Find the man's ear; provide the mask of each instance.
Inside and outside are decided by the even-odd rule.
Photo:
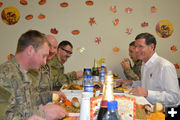
[[[151,47],[154,52],[155,49],[155,45],[153,44],[151,44]]]
[[[34,55],[33,54],[35,51],[34,47],[31,45],[30,45],[26,48],[26,52],[28,56]]]

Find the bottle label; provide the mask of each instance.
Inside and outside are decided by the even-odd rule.
[[[84,91],[87,92],[93,92],[93,85],[85,85],[84,87]]]
[[[100,72],[100,81],[103,85],[104,84],[105,74],[105,72]]]
[[[99,81],[99,76],[94,76],[92,77],[93,81]]]

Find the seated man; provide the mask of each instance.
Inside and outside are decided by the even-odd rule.
[[[131,63],[129,59],[127,58],[124,59],[121,63],[123,70],[124,68],[124,73],[127,79],[130,80],[136,80],[134,81],[142,79],[141,78],[141,69],[142,61],[137,59],[137,57],[135,49],[135,41],[134,41],[130,43],[129,46],[129,55],[132,60],[134,63],[133,67],[132,68]]]
[[[38,69],[41,65],[46,64],[46,60],[49,53],[49,43],[46,39],[43,34],[38,31],[34,30],[30,30],[25,33],[19,38],[16,53],[11,59],[4,63],[0,65],[0,89],[5,92],[0,98],[0,111],[2,111],[2,119],[12,120],[13,119],[24,120],[30,117],[35,114],[47,119],[60,119],[66,116],[67,112],[61,107],[57,105],[52,104],[46,105],[38,105],[39,101],[39,98],[37,93],[32,84],[31,78],[30,80],[26,74],[28,70],[34,69]]]
[[[171,63],[167,60],[157,55],[155,51],[156,45],[156,40],[154,36],[148,33],[142,33],[138,35],[137,35],[135,39],[135,43],[137,55],[139,59],[143,61],[141,71],[142,75],[141,76],[141,81],[132,81],[128,80],[123,81],[119,81],[119,84],[123,84],[128,85],[126,84],[131,84],[136,87],[131,90],[130,93],[137,96],[144,96],[153,105],[156,101],[157,102],[161,103],[167,107],[170,107],[179,105],[180,101],[180,92],[176,70],[173,64]]]
[[[73,47],[71,43],[68,41],[63,41],[61,42],[60,42],[58,46],[57,53],[52,59],[47,62],[47,63],[50,67],[51,71],[51,80],[53,80],[54,85],[52,86],[54,86],[53,90],[59,90],[61,86],[65,83],[68,83],[74,79],[83,77],[83,71],[75,71],[65,74],[64,71],[64,65],[63,65],[72,54]]]

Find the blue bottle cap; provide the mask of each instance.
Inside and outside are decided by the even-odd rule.
[[[87,78],[91,78],[91,74],[90,76],[88,73]]]
[[[117,109],[118,107],[118,102],[116,101],[111,101],[107,102],[107,108],[110,109]]]

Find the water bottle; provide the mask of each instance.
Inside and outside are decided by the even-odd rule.
[[[102,84],[104,84],[105,74],[105,66],[101,66],[100,75],[99,74],[99,79]]]
[[[105,115],[102,120],[121,120],[121,118],[119,114],[118,115],[118,111],[117,108],[118,110],[118,105],[117,101],[108,101],[107,104],[107,111]]]
[[[92,92],[93,94],[93,86],[94,88],[92,81],[91,75],[87,75],[87,82],[85,82],[84,88],[84,92]]]
[[[85,86],[85,84],[87,81],[87,75],[91,75],[91,69],[89,68],[84,68],[83,77],[83,86]]]

